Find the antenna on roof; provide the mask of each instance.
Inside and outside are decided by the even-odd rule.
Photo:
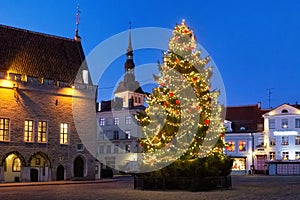
[[[79,22],[80,20],[80,16],[79,3],[76,8],[76,26],[74,39],[75,41],[80,42],[81,40],[81,38],[78,33]]]
[[[269,108],[271,108],[271,100],[272,90],[275,88],[267,88],[268,94],[268,98]]]

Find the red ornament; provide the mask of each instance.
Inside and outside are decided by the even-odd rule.
[[[168,78],[167,76],[166,79],[167,83],[169,79]]]
[[[169,94],[170,97],[173,97],[174,95],[173,91],[172,93],[171,91]]]
[[[164,83],[159,84],[163,87],[164,87]]]
[[[223,134],[222,133],[220,137],[223,138],[224,138],[225,135]]]
[[[165,108],[167,105],[167,103],[165,101],[164,104]]]
[[[200,107],[198,106],[196,106],[196,110],[199,111],[200,109]]]
[[[174,102],[178,105],[181,103],[179,102],[181,101],[177,100]]]
[[[206,125],[209,125],[210,121],[209,119],[206,119],[205,122]]]
[[[195,77],[191,80],[193,80],[193,82],[197,82],[197,77]]]
[[[189,32],[186,28],[184,31],[184,33],[188,33]]]
[[[178,63],[180,61],[177,59],[176,58],[175,63]]]

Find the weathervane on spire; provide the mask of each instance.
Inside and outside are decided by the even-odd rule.
[[[78,34],[78,30],[80,18],[80,14],[79,5],[77,5],[76,10],[76,23],[75,36],[74,37],[75,41],[81,41],[81,38]]]

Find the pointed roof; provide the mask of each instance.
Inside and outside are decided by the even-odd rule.
[[[71,39],[40,33],[12,27],[0,25],[0,71],[8,71],[9,73],[22,74],[29,76],[42,78],[71,83],[74,83],[76,77],[81,66],[85,69],[88,70],[86,63],[83,65],[85,58],[81,43]]]
[[[133,61],[133,50],[132,46],[131,33],[131,23],[128,24],[130,24],[129,28],[128,45],[126,55],[126,61],[124,65],[125,73],[131,71],[133,71],[135,67],[135,65]]]

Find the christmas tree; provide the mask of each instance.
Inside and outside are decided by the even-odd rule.
[[[176,161],[192,161],[209,156],[213,156],[224,160],[224,155],[222,150],[224,147],[224,134],[223,121],[221,117],[222,108],[218,102],[219,91],[215,90],[211,90],[211,78],[213,74],[213,68],[210,64],[210,57],[208,56],[201,58],[201,49],[197,49],[197,43],[196,38],[192,30],[183,22],[175,26],[172,37],[169,41],[168,51],[163,54],[163,63],[158,63],[159,70],[160,74],[154,78],[158,85],[147,98],[148,107],[144,113],[140,113],[135,117],[141,124],[145,138],[139,140],[139,144],[143,154],[142,160],[146,171],[151,171],[151,169],[158,169],[166,166]]]

